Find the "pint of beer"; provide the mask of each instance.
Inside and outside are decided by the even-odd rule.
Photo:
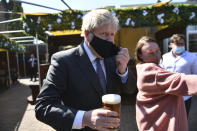
[[[107,94],[103,96],[102,95],[103,108],[109,110],[114,111],[118,113],[118,118],[120,118],[121,103],[121,96],[117,94]],[[113,127],[109,128],[112,129],[115,131],[117,130]]]

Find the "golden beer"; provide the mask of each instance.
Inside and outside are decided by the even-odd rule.
[[[121,96],[117,94],[107,94],[103,96],[102,95],[103,108],[109,110],[114,111],[118,113],[118,118],[120,119],[121,104]],[[115,131],[117,130],[117,128],[112,127],[109,129],[113,129],[111,130]]]

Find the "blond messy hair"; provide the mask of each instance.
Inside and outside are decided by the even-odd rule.
[[[91,32],[94,29],[98,27],[100,27],[106,24],[114,24],[116,31],[118,30],[119,26],[119,22],[116,16],[113,16],[111,12],[105,9],[96,9],[92,10],[86,14],[83,18],[82,25],[82,32],[81,36],[84,36],[84,31],[86,30]]]

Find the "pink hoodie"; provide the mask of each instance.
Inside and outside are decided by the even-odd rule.
[[[135,67],[137,67],[137,85],[139,91],[137,95],[136,106],[136,118],[139,131],[145,131],[143,130],[154,131],[188,131],[188,125],[185,107],[184,102],[182,96],[185,95],[197,95],[197,75],[186,75],[179,73],[174,73],[167,71],[163,69],[157,65],[152,63],[146,63],[144,64],[139,64]]]

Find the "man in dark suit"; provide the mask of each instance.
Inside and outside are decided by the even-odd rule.
[[[34,77],[34,81],[36,81],[37,71],[37,60],[34,55],[35,54],[31,54],[31,57],[28,62],[29,62],[30,68],[30,80],[32,81]]]
[[[120,119],[116,118],[117,112],[102,109],[102,101],[101,99],[102,95],[111,93],[118,94],[122,91],[129,93],[136,91],[136,81],[132,74],[127,67],[128,62],[130,58],[129,56],[128,49],[115,47],[114,42],[114,37],[118,27],[118,19],[107,10],[103,9],[96,9],[98,10],[93,10],[86,14],[83,19],[82,30],[82,35],[84,36],[84,40],[78,47],[64,51],[59,52],[53,55],[46,79],[37,98],[37,101],[35,109],[37,119],[51,126],[55,129],[61,131],[79,130],[86,131],[100,130],[103,131],[111,131],[106,127],[120,127]]]

